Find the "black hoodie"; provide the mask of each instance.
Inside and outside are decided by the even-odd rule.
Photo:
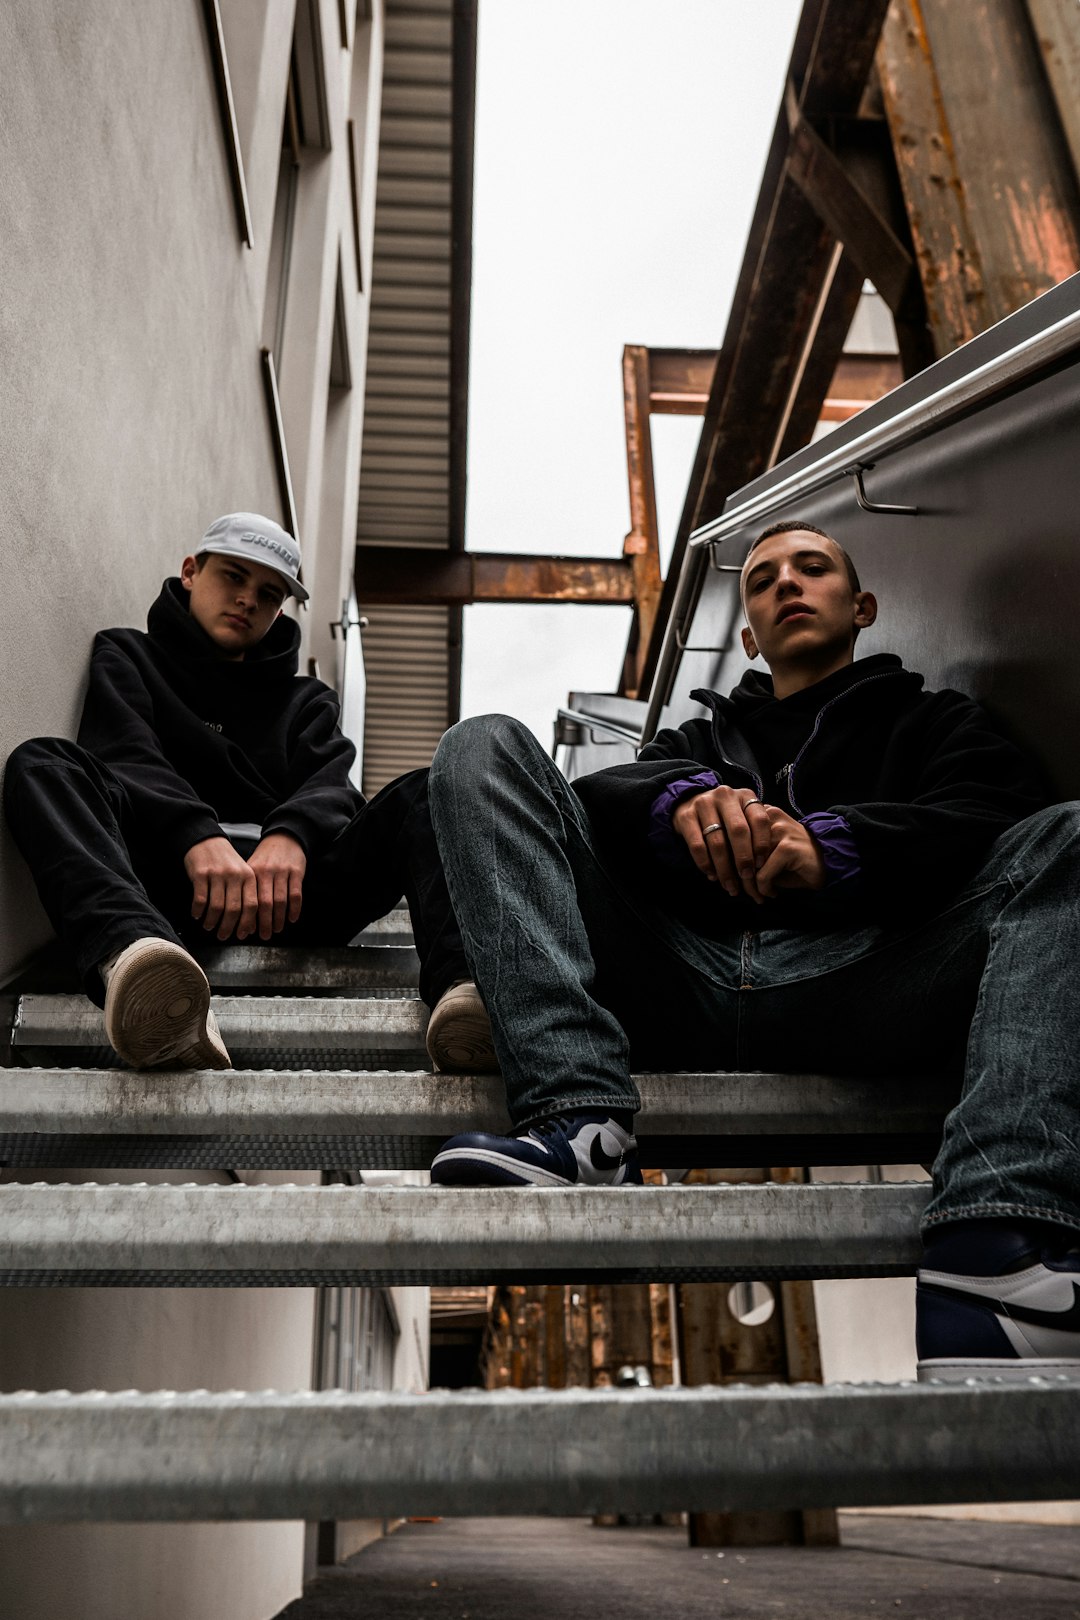
[[[339,705],[334,692],[319,680],[298,675],[299,628],[293,620],[280,616],[263,639],[239,661],[228,660],[188,612],[187,597],[178,578],[166,580],[148,615],[148,631],[114,628],[96,635],[78,741],[121,781],[138,816],[152,829],[164,852],[180,859],[195,842],[222,834],[221,823],[250,822],[297,839],[310,859],[318,857],[364,802],[347,778],[356,752],[338,729]]]
[[[925,692],[921,675],[905,671],[898,657],[883,653],[862,660],[784,701],[774,698],[770,676],[749,671],[728,697],[700,689],[691,696],[713,712],[657,734],[635,762],[596,772],[573,783],[603,844],[621,866],[630,861],[691,925],[710,933],[725,923],[724,903],[757,925],[815,925],[837,901],[832,893],[785,896],[758,909],[748,901],[732,901],[702,879],[689,862],[681,880],[661,872],[647,842],[650,810],[662,787],[708,768],[726,785],[748,788],[799,817],[825,809],[846,819],[851,829],[862,870],[856,898],[861,909],[886,921],[934,910],[979,867],[997,836],[1047,802],[1035,766],[995,729],[980,705],[956,691]],[[764,781],[753,743],[756,731],[773,763],[804,727],[805,740],[780,784]],[[726,927],[737,920],[728,910]]]

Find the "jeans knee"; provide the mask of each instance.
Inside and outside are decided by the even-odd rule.
[[[452,726],[443,736],[436,751],[431,768],[431,782],[435,787],[450,775],[467,774],[496,768],[500,760],[518,761],[541,748],[532,731],[522,722],[509,715],[495,713],[465,719]]]

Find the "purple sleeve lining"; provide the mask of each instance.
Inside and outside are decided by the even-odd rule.
[[[812,813],[802,818],[802,823],[810,832],[821,848],[826,868],[826,887],[832,887],[840,883],[858,878],[861,874],[861,862],[850,826],[844,818],[831,812],[823,811]]]
[[[686,845],[672,827],[672,815],[677,806],[687,798],[720,785],[720,780],[714,771],[705,770],[691,777],[679,779],[667,785],[654,800],[649,816],[648,839],[655,855],[666,865],[680,864],[686,853]]]

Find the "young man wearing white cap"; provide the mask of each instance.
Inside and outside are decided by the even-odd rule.
[[[33,873],[45,910],[76,964],[88,994],[104,1008],[107,1037],[120,1056],[135,1067],[229,1067],[229,1056],[215,1023],[206,976],[183,942],[197,934],[229,940],[342,943],[407,896],[421,959],[420,993],[433,1009],[428,1049],[439,1068],[484,1068],[493,1062],[484,1007],[470,980],[428,817],[425,771],[408,772],[367,804],[348,780],[356,750],[339,730],[337,697],[322,681],[298,675],[299,626],[281,613],[288,597],[304,601],[299,544],[277,524],[255,513],[233,513],[215,521],[149,610],[147,632],[113,628],[96,636],[78,739],[32,738],[12,753],[4,780],[9,826]]]

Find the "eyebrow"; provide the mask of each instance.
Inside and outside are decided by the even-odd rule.
[[[795,560],[799,561],[810,558],[819,560],[834,561],[830,554],[819,548],[805,548],[795,553]],[[743,586],[748,585],[752,578],[763,569],[775,565],[766,558],[747,571],[743,578]]]

